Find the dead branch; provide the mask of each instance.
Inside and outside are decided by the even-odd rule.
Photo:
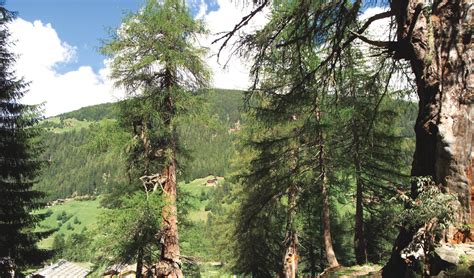
[[[220,47],[217,55],[218,61],[220,56],[221,52],[226,46],[230,40],[234,35],[237,32],[249,23],[255,15],[262,11],[264,7],[268,4],[268,0],[265,0],[258,4],[258,5],[256,9],[255,9],[247,15],[242,18],[240,22],[236,24],[232,30],[228,32],[220,32],[225,34],[216,39],[212,42],[212,44],[216,43],[222,40],[224,40],[224,41]]]
[[[377,47],[389,49],[392,49],[395,42],[387,41],[375,41],[368,38],[360,34],[353,31],[350,31],[352,34],[364,42]]]

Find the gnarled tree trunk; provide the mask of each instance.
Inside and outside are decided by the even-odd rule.
[[[472,73],[472,10],[468,0],[435,0],[429,12],[430,5],[428,1],[414,0],[399,0],[391,2],[391,8],[396,17],[398,42],[395,51],[395,57],[408,60],[415,75],[419,102],[419,112],[415,127],[416,137],[416,146],[412,170],[412,176],[430,176],[448,192],[456,194],[464,210],[458,220],[460,224],[468,220],[470,211],[469,204],[470,188],[467,174],[471,166],[473,138],[473,89],[474,77]],[[390,260],[383,272],[385,276],[400,277],[399,275],[406,272],[406,264],[400,259],[400,252],[410,241],[414,231],[401,231]],[[412,184],[412,197],[417,197],[416,184]]]

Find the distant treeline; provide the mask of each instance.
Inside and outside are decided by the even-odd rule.
[[[117,103],[107,103],[82,108],[78,110],[62,114],[56,117],[46,119],[42,124],[47,130],[44,135],[44,144],[45,150],[43,158],[47,162],[37,184],[37,188],[47,193],[47,201],[76,195],[86,195],[107,193],[114,187],[128,182],[126,174],[125,162],[126,142],[115,137],[123,137],[125,132],[120,130],[120,125],[117,121],[118,109]],[[224,176],[229,172],[231,156],[233,156],[236,127],[241,120],[240,108],[243,102],[243,95],[241,91],[216,89],[199,95],[202,105],[201,110],[190,113],[188,117],[181,119],[178,129],[184,150],[183,159],[185,163],[180,164],[179,179],[189,181],[201,177],[211,175]]]

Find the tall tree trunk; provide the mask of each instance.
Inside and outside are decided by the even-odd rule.
[[[184,277],[181,270],[180,251],[179,247],[178,226],[177,216],[176,195],[177,191],[176,182],[176,163],[174,158],[165,169],[164,174],[167,178],[164,187],[164,198],[165,204],[162,211],[162,229],[160,235],[161,239],[161,253],[160,260],[157,265],[157,277]]]
[[[136,278],[142,278],[143,266],[143,260],[144,252],[143,247],[139,247],[137,257],[136,275]]]
[[[291,185],[288,191],[288,213],[285,242],[286,248],[283,260],[283,277],[288,278],[296,278],[297,276],[299,254],[298,253],[298,238],[295,227],[295,220],[297,205],[297,197],[298,189],[296,185]]]
[[[419,112],[415,127],[416,139],[416,146],[412,168],[412,176],[431,176],[437,184],[441,184],[446,191],[457,195],[463,210],[457,221],[461,224],[469,219],[469,180],[467,175],[472,160],[473,108],[473,88],[474,77],[472,73],[472,26],[472,11],[468,11],[472,5],[466,0],[435,0],[429,13],[425,6],[430,6],[429,1],[411,0],[400,0],[391,2],[391,8],[395,13],[398,41],[395,57],[408,60],[416,79],[417,91],[419,98]],[[414,231],[401,231],[390,260],[383,272],[386,276],[405,272],[406,266],[400,257],[400,252],[410,241]],[[412,184],[412,196],[416,198],[416,184]]]
[[[317,267],[316,263],[317,263],[316,245],[314,240],[314,236],[310,236],[308,249],[309,259],[309,272],[311,276],[311,277],[315,277],[317,272]],[[315,214],[313,211],[314,209],[313,207],[310,203],[307,208],[307,212],[311,213],[308,219],[308,226],[310,229],[314,228],[313,225],[313,218]]]
[[[172,94],[172,90],[174,82],[175,71],[167,67],[164,84],[168,94],[166,101],[167,112],[164,117],[164,123],[170,133],[169,145],[168,147],[172,157],[167,159],[163,175],[167,179],[163,188],[164,200],[165,203],[162,210],[162,229],[160,233],[161,249],[161,253],[160,260],[157,264],[156,270],[157,277],[184,277],[181,268],[178,230],[177,209],[177,204],[176,157],[177,144],[176,131],[172,123],[172,119],[175,113],[175,109]]]
[[[319,155],[318,159],[320,174],[321,185],[322,207],[322,215],[323,237],[324,246],[328,263],[330,268],[334,268],[339,266],[333,247],[332,242],[330,223],[330,210],[329,191],[327,179],[325,155],[323,131],[320,130],[318,135],[319,151]],[[318,109],[316,115],[316,119],[319,124],[321,121],[321,113]]]
[[[322,207],[323,207],[322,211],[323,217],[322,221],[323,225],[323,238],[326,255],[328,263],[330,268],[334,268],[340,266],[337,259],[333,248],[332,241],[330,225],[330,212],[329,195],[326,175],[324,172],[322,179]]]
[[[367,263],[367,255],[366,242],[364,230],[363,204],[363,184],[361,178],[361,169],[360,160],[358,154],[358,147],[356,146],[354,157],[354,162],[356,173],[356,203],[355,222],[354,245],[354,250],[357,264],[361,265]]]
[[[351,128],[353,140],[353,153],[352,160],[353,166],[355,170],[356,190],[356,202],[355,220],[354,243],[354,251],[357,264],[361,265],[367,263],[367,253],[366,240],[364,230],[363,192],[364,188],[363,187],[361,163],[360,154],[360,139],[361,139],[358,122],[354,118],[351,123]],[[356,104],[356,98],[355,89],[353,88],[352,92],[352,96],[354,105]]]

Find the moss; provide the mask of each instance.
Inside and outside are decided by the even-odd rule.
[[[352,277],[380,277],[380,271],[382,267],[383,266],[372,264],[366,264],[364,265],[359,265],[347,267],[341,267],[332,271],[326,276],[324,277],[343,277],[347,276]]]

